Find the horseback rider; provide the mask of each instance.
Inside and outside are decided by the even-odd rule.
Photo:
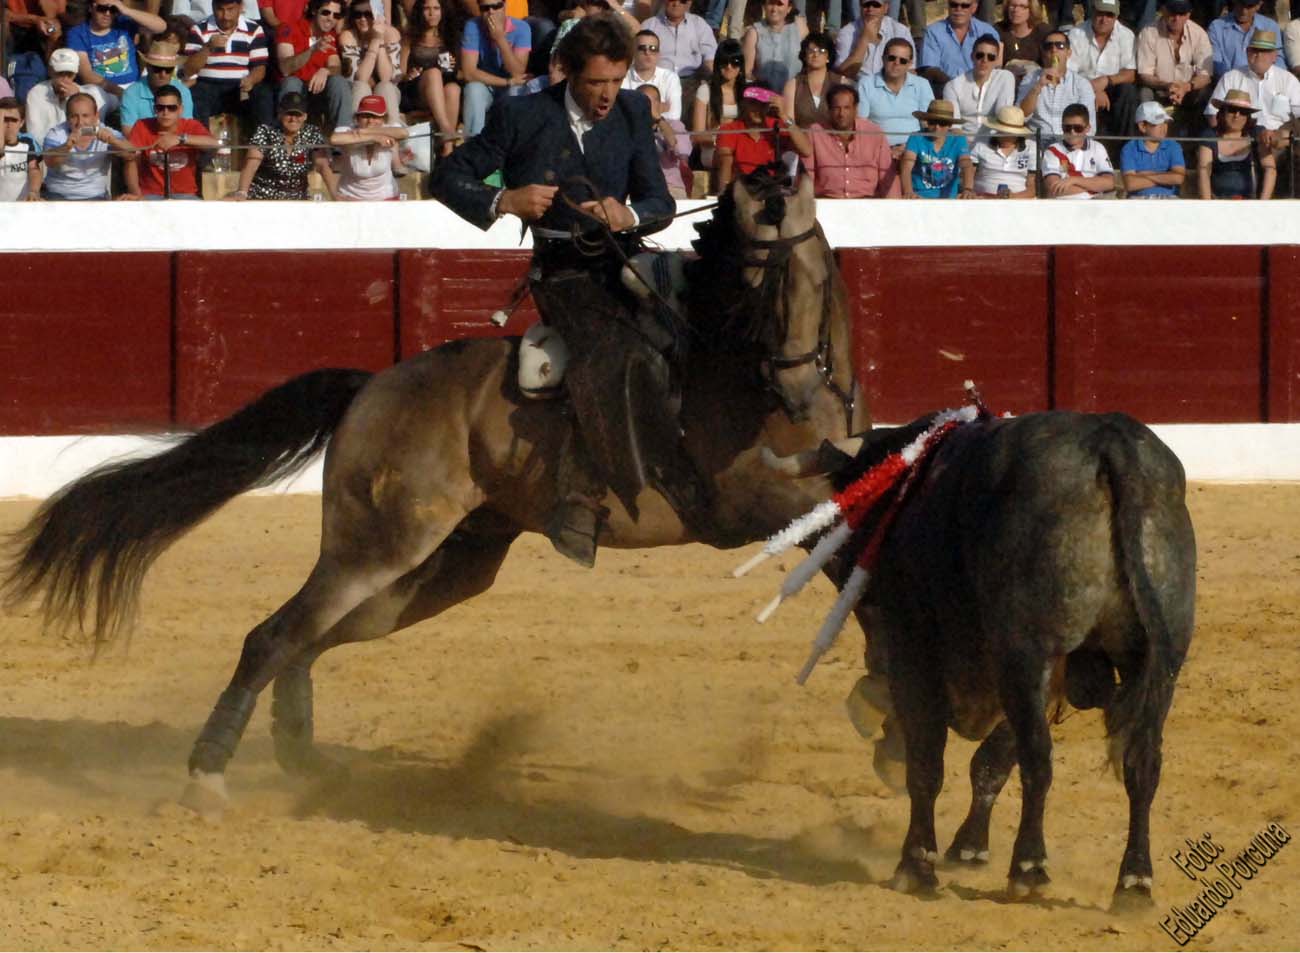
[[[432,193],[462,217],[486,230],[501,214],[514,213],[532,228],[534,251],[530,288],[544,322],[563,333],[571,355],[565,381],[575,422],[557,470],[557,505],[546,530],[557,550],[584,565],[593,565],[599,528],[609,512],[599,503],[608,488],[636,519],[636,494],[648,486],[661,492],[689,528],[706,507],[708,491],[683,446],[674,376],[664,351],[680,359],[683,344],[681,328],[646,329],[636,316],[636,303],[620,282],[621,267],[638,248],[639,236],[666,227],[674,211],[653,140],[653,120],[645,97],[620,88],[633,56],[632,33],[609,13],[583,17],[555,50],[568,79],[531,96],[498,99],[481,134],[467,141],[435,170]],[[505,188],[488,187],[482,179],[500,169]]]

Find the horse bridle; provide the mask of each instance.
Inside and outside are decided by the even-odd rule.
[[[823,296],[817,346],[812,350],[790,357],[768,354],[763,359],[764,383],[776,396],[792,421],[798,422],[806,417],[806,408],[795,406],[776,382],[777,372],[813,363],[824,387],[841,403],[846,419],[846,433],[853,432],[853,417],[856,401],[852,386],[847,391],[834,380],[834,363],[830,337],[830,320],[833,304],[833,276],[835,267],[831,251],[826,252],[828,276],[823,286]],[[772,239],[753,239],[747,242],[750,249],[768,251],[761,258],[746,254],[743,260],[744,266],[757,268],[767,272],[788,266],[796,246],[820,234],[819,225],[815,222],[810,228],[794,236]]]

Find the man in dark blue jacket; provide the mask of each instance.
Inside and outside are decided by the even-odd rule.
[[[636,323],[635,305],[618,280],[624,256],[635,251],[637,236],[665,227],[674,211],[653,140],[653,120],[645,96],[619,89],[632,59],[633,36],[612,14],[584,17],[565,37],[556,53],[569,79],[531,96],[500,99],[493,107],[482,133],[466,142],[434,170],[433,194],[464,218],[486,230],[501,214],[514,214],[532,226],[535,252],[530,287],[544,321],[562,332],[572,354],[565,382],[578,423],[557,472],[559,506],[547,530],[558,550],[585,565],[592,565],[601,522],[607,513],[598,503],[608,486],[636,517],[635,495],[647,485],[661,492],[690,526],[694,512],[705,505],[706,490],[682,446],[671,372],[663,354]],[[482,179],[500,168],[505,188],[488,187]]]

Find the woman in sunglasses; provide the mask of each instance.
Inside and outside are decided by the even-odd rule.
[[[385,100],[388,114],[400,117],[400,93],[395,83],[400,74],[401,36],[396,28],[386,23],[378,22],[370,0],[355,0],[347,15],[347,25],[340,31],[339,42],[343,74],[351,83],[353,113],[363,98],[377,94]]]
[[[792,115],[798,127],[809,129],[815,124],[826,126],[830,123],[829,106],[824,95],[828,90],[844,82],[842,75],[831,70],[833,43],[829,34],[818,32],[807,35],[801,43],[799,58],[803,68],[784,85],[783,97],[786,115]]]
[[[795,18],[791,0],[763,0],[762,17],[746,30],[742,42],[747,78],[774,91],[781,91],[790,77],[798,72],[800,44],[808,32],[807,22],[801,17]]]
[[[887,15],[884,0],[861,0],[860,19],[841,28],[837,35],[836,52],[837,72],[849,79],[856,79],[859,74],[871,75],[881,70],[884,46],[891,40],[897,38],[913,42],[909,29],[895,18]]]
[[[705,170],[713,170],[716,164],[715,153],[716,131],[726,122],[736,119],[738,115],[738,105],[746,85],[743,76],[744,59],[739,42],[729,39],[721,42],[715,55],[715,69],[708,83],[699,85],[696,91],[691,124],[693,141],[700,146],[700,163]]]
[[[402,45],[399,69],[400,108],[407,112],[428,109],[441,135],[440,155],[448,156],[456,144],[457,126],[460,112],[461,86],[457,52],[460,40],[461,20],[452,14],[459,8],[454,0],[448,0],[448,6],[444,9],[442,0],[423,0],[414,7]]]
[[[1199,195],[1201,199],[1271,199],[1276,183],[1277,172],[1275,160],[1271,150],[1258,150],[1254,136],[1255,114],[1260,111],[1252,102],[1250,93],[1245,90],[1228,90],[1223,99],[1213,99],[1212,104],[1218,111],[1214,119],[1215,142],[1199,145],[1197,167]]]

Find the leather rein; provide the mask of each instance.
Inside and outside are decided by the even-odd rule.
[[[776,381],[777,372],[813,363],[824,387],[840,402],[845,414],[846,433],[852,433],[856,399],[851,385],[847,391],[835,381],[830,321],[833,308],[833,276],[835,266],[831,252],[826,250],[827,280],[823,283],[822,304],[817,346],[812,350],[793,356],[767,355],[763,360],[763,376],[766,386],[775,394],[790,418],[796,422],[806,418],[806,408],[793,405]],[[779,268],[788,268],[796,246],[819,235],[819,226],[815,223],[806,231],[790,237],[771,239],[751,239],[746,244],[750,250],[766,250],[767,254],[757,257],[747,253],[742,264],[770,273]],[[788,307],[783,295],[783,306]]]

